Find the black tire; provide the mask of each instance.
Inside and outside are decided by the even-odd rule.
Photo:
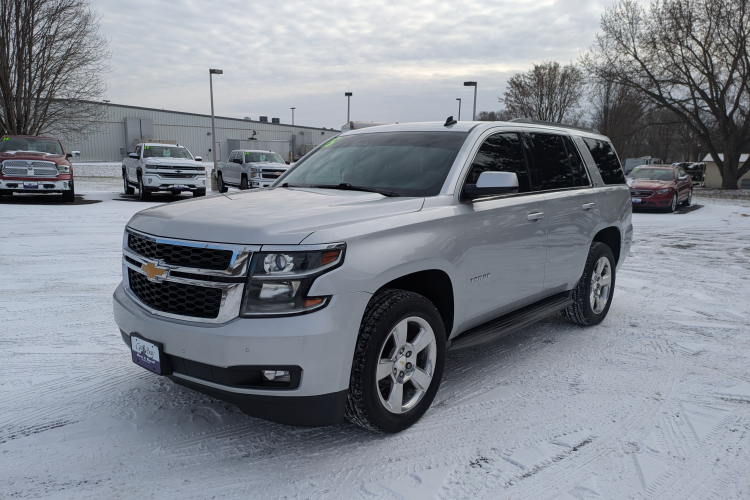
[[[147,191],[144,186],[142,176],[140,175],[139,174],[138,179],[139,199],[143,201],[148,200],[151,198],[151,192]]]
[[[64,204],[65,203],[74,203],[75,200],[74,183],[71,181],[69,190],[63,191],[62,196]]]
[[[180,190],[170,190],[170,192],[172,195],[173,196],[178,196],[182,194],[182,191]]]
[[[370,430],[391,433],[399,432],[411,426],[421,418],[432,403],[439,387],[445,361],[446,335],[441,316],[433,304],[423,296],[412,292],[394,289],[386,289],[375,294],[368,304],[361,323],[353,360],[347,404],[345,414],[347,419],[353,423]],[[433,331],[435,339],[436,354],[432,378],[428,388],[412,409],[398,414],[389,412],[381,403],[376,380],[376,371],[381,351],[391,332],[398,323],[409,317],[417,317],[427,322]]]
[[[218,191],[221,193],[225,193],[229,190],[227,186],[223,180],[222,172],[218,172],[220,173],[217,173],[217,181]]]
[[[204,190],[197,190],[192,192],[193,197],[201,197],[206,195],[206,191]]]
[[[675,192],[673,196],[670,204],[667,210],[670,214],[676,211],[678,204],[678,196],[676,192]]]
[[[689,207],[691,205],[692,201],[693,191],[692,187],[691,187],[688,194],[687,198],[683,201],[682,205],[685,207]]]
[[[126,174],[124,173],[123,172],[123,177],[124,187],[123,185],[124,190],[124,194],[130,195],[134,194],[135,190],[132,186],[129,185]]]
[[[245,190],[249,189],[247,176],[243,174],[241,179],[240,188],[241,190]]]
[[[575,303],[563,310],[563,315],[572,322],[584,326],[592,326],[601,323],[606,316],[610,308],[615,287],[616,269],[616,264],[612,250],[606,244],[599,242],[594,242],[590,248],[583,274],[573,291],[572,297]],[[606,304],[601,311],[595,312],[591,304],[592,276],[596,265],[602,257],[606,257],[609,261],[611,279],[606,299]]]

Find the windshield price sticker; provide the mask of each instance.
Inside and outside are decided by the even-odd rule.
[[[321,145],[321,149],[324,148],[328,147],[332,145],[339,140],[343,138],[341,137],[338,137],[334,138],[329,141],[322,146]]]

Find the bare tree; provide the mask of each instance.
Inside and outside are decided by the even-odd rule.
[[[479,111],[477,114],[477,121],[508,121],[516,117],[506,110],[502,110],[500,111]]]
[[[572,64],[562,66],[557,62],[544,62],[540,65],[534,64],[532,69],[526,72],[519,73],[510,78],[507,89],[502,97],[497,100],[505,105],[506,112],[513,116],[574,125],[579,123],[583,113],[579,107],[585,91],[585,80],[582,71]]]
[[[107,88],[103,76],[108,69],[108,42],[98,33],[99,15],[91,9],[89,0],[1,0],[0,5],[0,131],[4,134],[57,134],[69,137],[84,135],[97,127],[97,118],[104,112],[104,106],[90,101],[100,100]]]
[[[750,146],[750,58],[748,52],[748,39],[750,35],[748,0],[655,0],[647,10],[634,0],[622,0],[615,7],[607,9],[601,20],[602,33],[598,35],[590,53],[582,58],[583,65],[590,73],[636,91],[657,107],[668,111],[687,125],[716,161],[722,176],[722,188],[737,189],[739,179],[750,170],[750,162],[739,168],[740,154]]]

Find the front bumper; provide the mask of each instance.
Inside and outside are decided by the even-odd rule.
[[[128,344],[130,333],[136,332],[145,338],[163,344],[165,354],[212,367],[220,368],[258,366],[298,366],[302,372],[298,387],[294,389],[250,388],[218,384],[209,374],[201,375],[198,371],[192,372],[194,376],[176,371],[170,376],[175,382],[238,405],[243,412],[278,422],[296,425],[322,425],[338,423],[342,419],[355,345],[362,315],[371,295],[363,292],[335,295],[327,307],[306,315],[277,318],[236,318],[223,324],[207,324],[163,318],[146,312],[121,285],[115,291],[113,304],[115,320]],[[279,408],[289,408],[290,412],[280,412]]]
[[[641,201],[632,203],[633,208],[664,208],[670,206],[674,192],[672,191],[664,194],[655,193],[649,197],[640,197],[631,193],[631,202],[634,198]]]
[[[73,186],[73,182],[71,176],[65,176],[65,178],[10,178],[6,177],[0,178],[0,189],[5,191],[22,192],[59,192],[71,190]]]
[[[205,191],[207,186],[207,179],[204,173],[192,175],[187,175],[183,177],[166,176],[158,172],[147,172],[142,175],[145,188],[149,191],[170,191],[174,190],[191,191]]]

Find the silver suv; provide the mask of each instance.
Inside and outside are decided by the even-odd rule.
[[[438,390],[448,349],[471,349],[559,311],[577,325],[596,325],[606,317],[612,301],[616,272],[628,253],[632,237],[630,193],[610,140],[592,131],[533,123],[449,122],[388,125],[347,132],[324,143],[292,167],[269,189],[240,192],[146,209],[128,222],[123,238],[123,282],[114,293],[114,316],[135,363],[180,384],[235,404],[248,415],[294,425],[328,425],[347,419],[374,431],[396,432],[411,426],[427,411]]]

